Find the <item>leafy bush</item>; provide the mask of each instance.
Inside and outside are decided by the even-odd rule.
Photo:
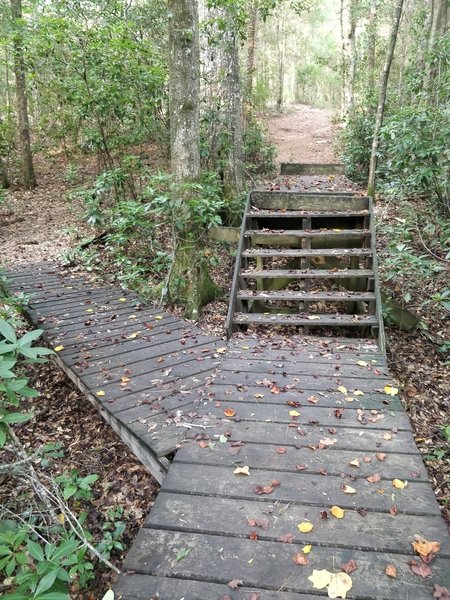
[[[342,161],[346,169],[346,174],[352,181],[363,182],[367,181],[369,169],[375,114],[366,98],[359,104],[354,106],[350,113],[344,130],[341,137],[342,153]]]
[[[276,149],[267,139],[265,131],[263,127],[253,116],[249,115],[243,137],[243,147],[244,161],[246,169],[252,173],[259,174],[269,174],[274,173],[276,169],[275,165]]]

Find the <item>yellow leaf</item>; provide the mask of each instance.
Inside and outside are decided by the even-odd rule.
[[[307,544],[309,545],[305,545],[302,549],[302,553],[304,554],[307,554],[311,552],[312,547],[311,544]]]
[[[398,394],[399,389],[390,385],[386,385],[384,388],[384,392],[389,395],[394,396]]]
[[[359,390],[356,390],[352,393],[356,396],[363,396],[364,394],[365,393]]]
[[[162,320],[164,317],[162,315],[158,315],[154,317],[156,321],[157,320]]]
[[[292,417],[296,417],[300,416],[300,413],[298,411],[294,410],[290,410],[289,413],[290,416]]]
[[[332,506],[330,510],[330,512],[334,517],[338,519],[342,519],[344,517],[345,513],[345,511],[341,508],[337,506]]]
[[[133,314],[128,317],[130,319],[136,319],[137,317],[138,316]]]
[[[310,320],[320,320],[321,317],[317,315],[309,315],[308,318]]]
[[[122,297],[123,298],[119,298],[118,301],[121,302],[126,302],[127,300],[126,298]]]
[[[134,339],[139,336],[140,332],[134,332],[130,334],[127,339]]]
[[[245,467],[240,467],[236,468],[233,472],[233,474],[238,475],[244,475],[249,476],[250,474],[249,470],[249,466],[243,466]]]
[[[126,385],[130,380],[130,378],[125,376],[122,376],[121,379],[121,385]]]
[[[221,347],[216,349],[216,352],[221,354],[225,352],[226,352],[226,347]]]
[[[65,521],[65,517],[64,513],[61,513],[57,515],[57,519],[60,523],[64,523]]]
[[[398,479],[394,479],[393,481],[392,479],[392,485],[397,489],[404,489],[406,486],[407,488],[407,481],[402,481]]]
[[[96,394],[98,397],[102,397],[105,396],[105,392],[103,390],[99,390],[101,391],[96,392]]]
[[[59,345],[55,347],[54,350],[54,351],[58,352],[64,349],[64,346],[63,345]]]
[[[416,536],[416,541],[411,543],[414,549],[419,555],[426,557],[430,554],[437,554],[440,550],[441,546],[440,542],[434,541],[428,541],[417,535]]]
[[[349,465],[353,466],[357,468],[361,467],[360,466],[360,460],[358,458],[349,462]]]
[[[330,584],[331,580],[332,573],[326,570],[318,570],[314,569],[312,575],[307,578],[313,583],[313,588],[319,590],[324,588]]]
[[[84,311],[90,313],[94,312],[92,308],[89,308]]]
[[[249,350],[249,346],[242,346],[240,347],[244,350]]]
[[[347,573],[343,572],[333,573],[331,576],[331,580],[327,588],[329,598],[339,598],[346,599],[346,594],[352,587],[352,581],[350,577]]]
[[[352,397],[347,397],[344,399],[348,402],[353,402],[354,400],[354,398]]]
[[[356,494],[356,490],[352,487],[347,485],[345,485],[342,487],[342,491],[347,494]]]
[[[343,386],[340,386],[336,389],[338,389],[338,391],[344,394],[347,394],[347,388]]]
[[[298,530],[302,533],[306,533],[311,532],[314,526],[312,523],[308,522],[302,522],[297,525]]]
[[[357,362],[357,365],[363,367],[365,367],[369,364],[366,362],[361,360]]]

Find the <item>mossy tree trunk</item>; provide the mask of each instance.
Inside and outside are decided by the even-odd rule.
[[[169,42],[170,56],[169,99],[171,150],[171,162],[172,170],[180,184],[198,179],[200,171],[199,130],[199,40],[197,0],[168,0],[169,22]],[[177,236],[174,259],[167,288],[170,301],[185,306],[185,314],[187,318],[196,319],[202,306],[218,295],[219,291],[209,276],[203,245],[205,234],[202,227],[193,223],[189,215],[189,205],[186,201],[179,219],[187,224],[182,232]]]

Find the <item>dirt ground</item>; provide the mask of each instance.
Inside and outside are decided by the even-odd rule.
[[[284,113],[272,115],[267,122],[270,141],[276,146],[278,153],[277,162],[332,163],[339,162],[335,152],[336,145],[334,141],[339,127],[333,123],[333,114],[331,110],[315,108],[307,105],[296,104],[285,107]]]
[[[41,392],[36,419],[21,428],[24,443],[31,448],[48,441],[58,441],[64,445],[64,456],[59,464],[60,469],[77,467],[82,475],[95,471],[101,476],[96,483],[90,518],[95,532],[102,517],[102,508],[114,505],[122,506],[127,527],[124,539],[125,549],[113,556],[114,563],[120,564],[128,545],[151,507],[158,488],[157,484],[87,401],[62,374],[56,367],[50,364],[35,370],[32,381]],[[56,258],[75,246],[81,238],[91,234],[81,218],[82,208],[79,202],[67,200],[67,194],[75,184],[67,179],[68,167],[63,158],[51,163],[37,158],[36,165],[39,186],[36,191],[9,190],[0,206],[0,266],[11,268],[20,263],[32,263]],[[439,437],[440,426],[448,420],[448,380],[442,359],[420,332],[404,334],[387,327],[390,366],[404,390],[403,397],[411,416],[421,452],[426,455],[435,444],[445,449],[442,458],[426,462],[436,493],[445,511],[450,489],[449,445]],[[268,119],[269,136],[278,149],[278,161],[317,163],[338,162],[333,149],[337,127],[332,124],[332,112],[307,106],[298,105],[287,108],[283,115],[274,115]],[[204,328],[222,333],[227,307],[227,299],[223,298],[205,308],[200,323]],[[293,188],[337,191],[344,184],[348,190],[358,191],[357,185],[324,177],[309,181],[306,186],[297,180],[285,179],[281,184]],[[73,599],[99,600],[112,580],[110,572],[99,572],[96,582],[88,592],[73,591]],[[213,273],[225,288],[230,286],[234,260],[229,253]],[[268,190],[280,184],[279,180],[265,182]]]

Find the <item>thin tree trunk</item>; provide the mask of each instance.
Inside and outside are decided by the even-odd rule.
[[[21,0],[11,0],[11,12],[14,24],[13,48],[14,58],[14,71],[16,83],[16,94],[19,131],[23,184],[26,189],[32,189],[36,187],[36,180],[33,166],[33,162],[31,148],[26,86],[26,72],[23,51],[22,18],[22,11]]]
[[[341,0],[340,18],[341,34],[341,75],[342,79],[341,98],[341,118],[345,120],[353,103],[353,80],[355,75],[356,63],[355,50],[356,52],[355,35],[356,25],[353,14],[352,5],[352,0]]]
[[[251,4],[247,37],[247,51],[246,80],[246,88],[247,96],[251,102],[253,94],[255,67],[256,28],[257,30],[258,11],[256,1],[253,0]]]
[[[384,113],[387,91],[390,69],[394,55],[402,12],[404,0],[398,0],[394,15],[394,19],[390,35],[388,50],[383,70],[380,79],[380,87],[378,103],[374,130],[369,169],[369,177],[367,194],[374,199],[375,193],[375,176],[377,164],[377,156],[379,144],[379,135],[383,122]]]
[[[432,53],[437,47],[439,38],[445,34],[447,30],[448,10],[448,4],[447,0],[432,0],[431,11],[431,27],[427,47],[428,53]],[[424,91],[428,91],[431,87],[432,82],[436,74],[435,70],[431,61],[428,59],[423,87]]]
[[[283,112],[284,98],[284,75],[285,71],[284,58],[285,54],[284,23],[284,13],[281,7],[280,13],[277,18],[277,25],[276,29],[277,33],[278,55],[278,73],[277,96],[276,106],[279,113]]]
[[[5,165],[2,158],[0,156],[0,188],[5,188],[9,187],[9,182]]]
[[[185,224],[181,233],[174,233],[174,254],[172,267],[166,285],[162,288],[161,298],[168,293],[170,300],[185,306],[185,314],[188,318],[197,319],[201,307],[216,296],[220,291],[210,279],[203,250],[204,227],[193,221],[189,208],[190,190],[185,184],[194,181],[200,175],[199,117],[200,65],[199,46],[198,8],[197,0],[168,0],[169,22],[169,74],[169,97],[171,160],[172,170],[180,185],[178,192],[185,201],[177,217]],[[172,230],[177,230],[175,222]]]
[[[377,14],[378,0],[371,0],[368,29],[367,56],[368,80],[368,89],[369,93],[373,91],[375,82],[376,47],[377,33]]]

